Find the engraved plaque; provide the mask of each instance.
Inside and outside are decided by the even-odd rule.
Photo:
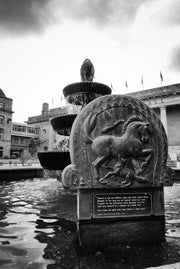
[[[93,217],[96,218],[119,217],[143,216],[147,216],[151,215],[152,211],[152,198],[150,193],[145,192],[143,193],[115,193],[95,194],[93,198]]]

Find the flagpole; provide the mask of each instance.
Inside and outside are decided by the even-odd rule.
[[[111,82],[111,87],[113,93],[114,91],[114,89],[112,84]]]
[[[126,78],[125,83],[126,93],[128,88],[127,80]]]
[[[143,75],[141,78],[142,90],[144,90],[144,86]]]
[[[54,106],[54,98],[52,98],[52,109]]]
[[[163,78],[161,70],[160,72],[160,78],[161,86],[162,88],[162,83],[164,79]]]

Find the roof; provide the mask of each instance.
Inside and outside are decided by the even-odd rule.
[[[141,100],[145,100],[156,97],[157,96],[166,96],[180,94],[180,83],[176,84],[175,84],[164,86],[159,87],[145,90],[133,92],[126,94],[127,95],[134,96],[132,97],[143,99]]]
[[[6,97],[2,89],[0,89],[0,97]]]

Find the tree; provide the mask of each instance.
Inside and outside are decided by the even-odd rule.
[[[30,139],[28,147],[28,152],[33,156],[36,152],[37,154],[38,147],[39,147],[41,143],[40,139],[35,138],[31,138],[33,139]]]

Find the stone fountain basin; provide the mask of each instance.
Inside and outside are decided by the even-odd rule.
[[[74,121],[77,115],[78,114],[67,114],[69,115],[57,116],[51,119],[51,124],[55,132],[59,134],[59,135],[70,136],[71,128]]]
[[[108,86],[104,84],[95,82],[76,82],[78,83],[73,83],[68,85],[63,89],[63,93],[66,98],[69,94],[80,92],[85,92],[96,93],[102,95],[106,95],[111,94],[111,88]]]
[[[68,165],[71,163],[70,158],[70,153],[68,152],[49,151],[48,151],[46,152],[38,152],[37,154],[41,165],[44,169],[53,170],[62,170]]]
[[[108,86],[104,84],[95,82],[76,82],[78,83],[74,83],[70,84],[63,89],[63,93],[68,102],[72,104],[85,106],[83,105],[86,104],[99,97],[105,95],[110,95],[111,93],[111,88]]]

